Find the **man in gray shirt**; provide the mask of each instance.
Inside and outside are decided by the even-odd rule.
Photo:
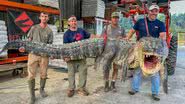
[[[43,56],[39,56],[35,54],[33,53],[35,52],[30,52],[28,56],[28,80],[30,95],[30,99],[29,104],[34,104],[35,100],[35,83],[36,69],[39,68],[40,70],[40,91],[41,97],[45,97],[48,95],[45,92],[44,88],[45,86],[47,75],[48,62],[49,60],[48,56],[45,54],[41,55]],[[41,12],[40,15],[39,20],[40,18],[40,24],[34,25],[30,30],[28,34],[28,37],[29,41],[38,42],[49,44],[52,44],[53,40],[53,34],[52,30],[48,27],[47,23],[49,19],[49,14],[44,12]]]
[[[113,40],[124,38],[125,34],[125,32],[124,28],[120,27],[118,23],[119,23],[119,13],[117,12],[113,12],[111,15],[111,24],[110,24],[104,28],[102,35],[103,34],[107,33],[106,34],[108,39],[115,39]],[[115,92],[117,91],[115,86],[115,82],[117,78],[118,74],[118,67],[114,62],[113,64],[113,68],[112,79],[110,87],[109,86],[109,75],[110,69],[106,69],[106,72],[104,74],[105,84],[104,91],[107,92],[110,90],[113,90],[111,91]],[[106,67],[109,68],[111,67]],[[111,63],[110,64],[111,66]]]

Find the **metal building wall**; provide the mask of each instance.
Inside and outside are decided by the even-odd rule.
[[[60,2],[61,13],[62,19],[66,19],[70,17],[71,15],[75,15],[79,21],[80,18],[81,20],[81,0],[59,0]]]

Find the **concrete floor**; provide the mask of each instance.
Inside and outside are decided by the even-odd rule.
[[[47,81],[46,90],[49,95],[47,98],[41,98],[37,89],[36,93],[36,97],[37,99],[36,104],[185,104],[185,65],[181,64],[184,59],[180,59],[183,57],[179,56],[177,57],[180,57],[177,62],[177,66],[176,70],[175,75],[169,77],[169,94],[167,95],[163,92],[161,87],[160,97],[161,95],[161,100],[157,102],[151,99],[150,82],[149,80],[144,80],[141,87],[141,91],[137,94],[133,96],[128,95],[128,91],[130,88],[130,79],[129,79],[125,82],[117,81],[116,85],[118,89],[117,93],[110,92],[106,93],[103,92],[103,82],[102,71],[100,70],[94,70],[92,65],[88,69],[88,74],[87,89],[89,90],[90,94],[89,96],[82,96],[75,94],[73,98],[68,98],[66,93],[68,85],[68,81],[64,80],[67,78],[67,73],[62,71],[59,69],[49,69],[48,71],[48,75],[49,79]],[[6,74],[8,75],[0,76],[0,104],[27,104],[28,102],[29,96],[27,83],[27,79],[25,78],[13,77],[8,73]],[[36,88],[39,88],[39,74],[36,79]],[[185,51],[183,49],[183,53],[177,55],[184,55]],[[78,79],[75,83],[78,84]],[[78,74],[76,77],[78,78]]]

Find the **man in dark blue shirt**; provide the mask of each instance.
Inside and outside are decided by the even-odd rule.
[[[164,23],[157,19],[156,19],[159,12],[159,7],[157,5],[154,5],[150,6],[148,14],[147,21],[149,33],[150,36],[163,39],[164,40],[166,40],[166,29]],[[127,39],[130,39],[137,30],[139,33],[138,37],[139,39],[143,37],[146,37],[147,36],[147,32],[145,24],[145,22],[144,17],[143,19],[139,19],[134,26],[129,32],[127,36]]]
[[[65,43],[69,43],[81,40],[86,39],[88,39],[90,36],[90,34],[84,30],[80,28],[72,28],[68,29],[65,33],[64,36],[63,40],[64,38],[63,42]]]
[[[77,93],[82,95],[87,96],[89,94],[85,87],[86,87],[87,73],[86,59],[74,60],[70,60],[70,58],[66,57],[67,58],[63,58],[65,59],[63,60],[67,62],[68,72],[69,87],[68,92],[68,97],[72,97],[74,95],[75,91],[75,86],[76,88],[75,81],[75,73],[78,69],[79,73],[79,83]],[[82,29],[77,27],[77,20],[75,16],[71,16],[68,20],[69,29],[65,32],[63,39],[63,42],[66,43],[71,43],[76,41],[80,41],[81,40],[90,38],[90,36],[94,36],[89,34],[89,33]]]
[[[147,25],[146,26],[145,19],[141,19],[137,21],[133,28],[133,29],[130,30],[127,36],[127,39],[130,39],[137,30],[139,33],[138,37],[136,38],[141,39],[142,37],[151,36],[156,38],[160,38],[166,41],[166,31],[164,23],[157,19],[156,19],[159,12],[159,7],[156,5],[152,5],[149,7],[148,16],[146,19],[147,23]],[[154,74],[156,75],[151,76],[151,82],[152,98],[155,100],[159,101],[160,99],[158,95],[159,94],[160,84],[160,77],[158,72]],[[129,91],[129,94],[133,95],[139,91],[139,87],[141,83],[142,77],[142,73],[139,67],[135,72],[134,76],[132,80],[131,91]],[[147,29],[148,27],[148,31]]]
[[[161,32],[162,33],[166,31],[164,23],[157,19],[156,19],[152,21],[151,19],[147,18],[146,17],[147,20],[149,32],[149,35],[153,36],[151,37],[159,38]],[[139,32],[138,40],[139,39],[143,37],[146,37],[147,35],[146,27],[145,24],[145,20],[143,19],[141,19],[137,21],[133,28],[135,30]]]

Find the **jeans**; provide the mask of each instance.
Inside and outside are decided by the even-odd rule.
[[[142,73],[141,69],[139,67],[137,70],[136,69],[133,77],[131,86],[133,91],[139,91],[139,88],[141,84],[143,74]],[[152,94],[154,94],[158,95],[159,94],[160,86],[160,77],[159,72],[155,73],[154,75],[150,76],[151,80],[151,88]]]

